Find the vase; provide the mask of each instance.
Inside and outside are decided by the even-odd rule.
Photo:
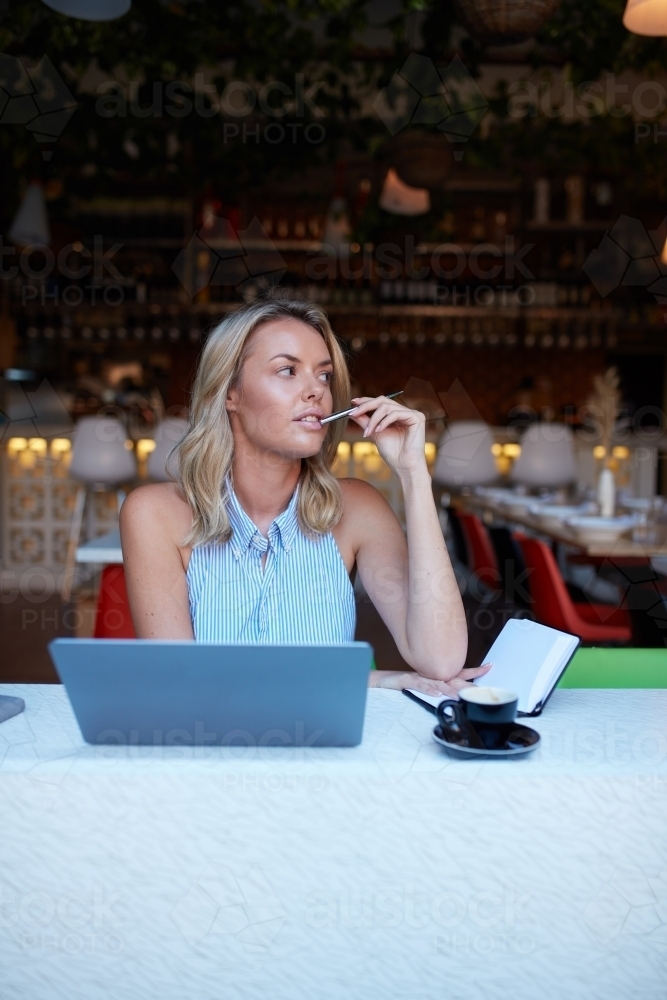
[[[614,475],[611,469],[607,468],[603,468],[600,473],[598,481],[597,494],[597,500],[600,510],[600,517],[613,517],[615,512],[615,497],[616,489]]]

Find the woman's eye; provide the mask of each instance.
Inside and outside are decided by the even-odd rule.
[[[329,383],[331,382],[333,376],[333,372],[328,371],[330,372],[323,372],[323,373],[326,377],[326,382]]]
[[[294,366],[286,366],[285,368],[281,368],[278,373],[286,371],[292,372],[296,371]]]

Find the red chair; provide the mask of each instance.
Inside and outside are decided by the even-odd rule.
[[[123,565],[107,565],[102,572],[97,604],[95,625],[93,634],[94,638],[105,638],[126,639],[137,638],[132,621],[126,587]]]
[[[630,619],[627,610],[602,604],[575,603],[570,596],[555,559],[549,547],[543,541],[518,533],[514,536],[521,546],[526,566],[529,572],[528,581],[532,603],[531,608],[537,620],[548,626],[578,635],[585,642],[631,642]]]
[[[488,533],[482,521],[476,516],[469,513],[457,512],[467,545],[469,560],[468,565],[479,581],[490,588],[496,588],[501,580],[495,551]]]

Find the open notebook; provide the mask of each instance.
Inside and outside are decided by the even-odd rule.
[[[518,714],[532,716],[539,715],[547,700],[565,670],[580,642],[577,636],[556,630],[527,619],[509,619],[483,661],[494,664],[489,672],[474,682],[480,686],[493,686],[515,691],[518,695]],[[443,695],[430,696],[418,691],[413,691],[418,698],[435,707],[447,696]]]

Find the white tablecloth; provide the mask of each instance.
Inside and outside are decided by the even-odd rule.
[[[536,725],[544,745],[525,758],[508,761],[452,761],[431,739],[432,717],[396,691],[370,691],[363,744],[351,749],[89,747],[83,743],[62,687],[5,685],[0,692],[26,698],[26,712],[0,726],[0,997],[4,1000],[393,1000],[570,1000],[664,1000],[667,989],[667,691],[557,691]]]

